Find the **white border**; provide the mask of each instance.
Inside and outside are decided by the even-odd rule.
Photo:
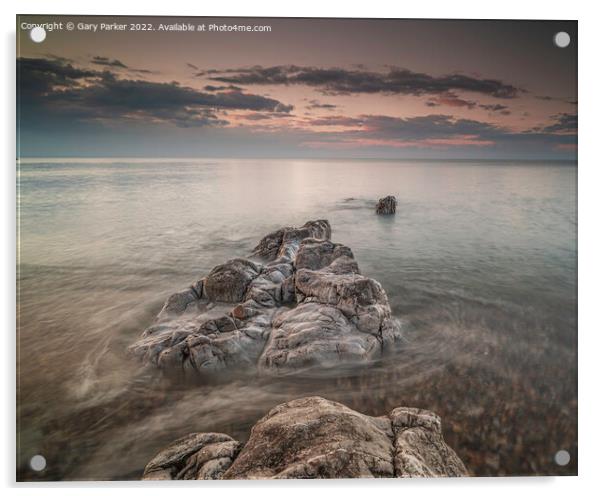
[[[601,10],[594,2],[506,0],[502,2],[465,1],[389,2],[377,0],[354,4],[348,1],[305,0],[295,3],[280,1],[250,1],[234,0],[205,4],[199,1],[170,0],[163,3],[143,1],[103,0],[100,4],[70,0],[58,0],[52,4],[47,1],[22,0],[14,5],[2,4],[4,75],[1,79],[4,114],[2,120],[5,160],[2,170],[1,227],[3,235],[2,252],[0,313],[4,319],[2,381],[5,404],[0,413],[5,434],[0,452],[1,481],[10,493],[32,493],[36,488],[61,494],[106,493],[108,487],[116,496],[133,492],[156,494],[195,491],[229,493],[245,491],[248,495],[281,492],[289,494],[324,493],[339,489],[352,494],[363,494],[369,491],[387,494],[409,493],[459,495],[474,494],[543,493],[550,495],[597,492],[602,445],[600,420],[602,409],[600,381],[601,375],[602,329],[600,323],[600,255],[602,251],[600,230],[602,210],[599,200],[602,186],[600,82],[602,74],[599,63]],[[141,483],[85,483],[15,484],[14,440],[15,436],[15,321],[15,40],[16,13],[45,14],[169,15],[328,17],[360,17],[534,19],[579,19],[579,429],[579,477],[469,479],[459,480],[341,481],[240,482],[149,486]]]

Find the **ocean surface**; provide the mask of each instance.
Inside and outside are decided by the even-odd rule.
[[[18,164],[19,238],[18,305],[18,480],[136,479],[155,452],[177,437],[195,431],[222,431],[244,442],[250,426],[277,403],[314,393],[341,402],[363,413],[381,415],[400,405],[428,408],[442,416],[445,440],[455,449],[473,475],[575,474],[577,469],[577,257],[576,164],[559,162],[306,160],[71,160],[25,160]],[[168,295],[185,287],[228,258],[247,255],[261,237],[277,228],[323,218],[330,220],[334,240],[351,247],[363,273],[383,283],[395,315],[404,325],[404,341],[396,352],[374,364],[304,377],[259,377],[252,371],[205,381],[177,382],[143,366],[125,352],[152,320]],[[375,216],[374,201],[390,193],[399,199],[396,216]],[[47,459],[47,469],[37,474],[28,467],[28,460],[38,453]],[[563,448],[571,453],[571,462],[562,468],[554,463],[554,454]]]

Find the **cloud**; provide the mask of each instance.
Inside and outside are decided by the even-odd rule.
[[[425,104],[430,107],[446,106],[460,108],[466,108],[470,110],[477,108],[481,108],[490,112],[498,112],[502,115],[510,115],[511,113],[507,105],[497,104],[481,104],[472,100],[467,100],[459,97],[454,93],[448,92],[428,99]]]
[[[269,120],[273,119],[275,116],[274,114],[264,113],[253,113],[245,115],[239,117],[242,119],[252,121],[256,121]]]
[[[322,103],[317,100],[313,99],[315,100],[310,100],[308,106],[307,104],[306,108],[310,109],[314,109],[333,110],[339,107],[338,106],[333,104],[326,103]]]
[[[241,118],[248,120],[256,121],[263,120],[269,120],[273,118],[273,116],[268,114],[251,114],[243,117]]]
[[[446,138],[462,136],[489,137],[500,132],[502,128],[491,124],[469,119],[459,119],[449,115],[431,114],[432,115],[404,118],[382,115],[363,115],[357,118],[338,116],[310,120],[311,124],[319,126],[338,126],[361,127],[360,133],[365,137],[381,138],[405,140],[413,140],[427,138]]]
[[[141,69],[133,68],[125,64],[121,61],[117,59],[111,59],[107,57],[95,56],[89,61],[93,64],[115,69],[125,69],[131,72],[141,74],[154,74],[157,72],[146,69]]]
[[[323,93],[331,95],[373,93],[414,95],[441,94],[453,91],[468,91],[499,98],[515,98],[521,90],[515,86],[493,79],[486,79],[459,74],[436,76],[400,68],[392,68],[386,73],[356,69],[352,70],[340,68],[322,68],[307,66],[281,65],[268,67],[258,66],[221,70],[210,70],[197,73],[198,77],[207,77],[212,80],[224,83],[243,85],[304,85],[316,88]]]
[[[202,88],[206,91],[213,92],[228,90],[237,91],[242,91],[242,88],[234,85],[221,86],[207,85]]]
[[[353,127],[360,126],[364,125],[365,121],[363,118],[348,117],[340,115],[332,116],[311,119],[307,121],[310,125],[317,126],[336,126]]]
[[[459,107],[465,107],[469,109],[473,109],[477,106],[477,102],[463,99],[459,97],[454,93],[451,92],[447,92],[440,95],[438,95],[427,100],[426,105],[430,107],[434,107],[444,105],[444,106]]]
[[[575,135],[562,134],[538,129],[531,129],[521,132],[513,131],[505,127],[485,122],[439,114],[404,118],[381,115],[365,115],[355,118],[335,116],[309,120],[310,125],[321,127],[338,127],[337,130],[316,135],[310,142],[312,147],[344,147],[348,148],[369,146],[431,148],[444,147],[490,147],[504,145],[519,146],[554,147],[567,148],[575,143]]]
[[[506,105],[498,104],[479,104],[479,107],[492,112],[498,112],[503,113],[508,112],[509,114],[508,108]]]
[[[575,133],[577,130],[577,125],[578,123],[576,114],[560,113],[552,116],[555,122],[553,124],[540,128],[542,132],[549,133]]]
[[[164,83],[122,78],[107,70],[101,72],[81,69],[55,60],[18,58],[20,101],[24,111],[23,117],[28,118],[27,110],[45,110],[47,119],[68,118],[80,120],[103,120],[132,119],[144,121],[170,123],[180,127],[203,126],[221,126],[227,124],[217,113],[226,109],[288,113],[294,108],[269,97],[232,90],[210,93],[183,86],[176,82]]]
[[[575,150],[577,119],[575,114],[556,114],[539,127],[520,131],[489,122],[457,117],[440,112],[425,116],[405,117],[372,114],[346,115],[344,109],[320,100],[305,100],[304,105],[333,111],[306,117],[292,114],[293,107],[270,97],[245,91],[233,83],[223,82],[198,89],[174,82],[161,82],[144,80],[115,66],[81,67],[69,60],[41,58],[18,58],[17,63],[19,109],[19,132],[28,132],[28,144],[40,139],[53,143],[49,136],[58,136],[60,143],[71,138],[75,146],[79,143],[73,136],[86,136],[88,140],[101,140],[110,135],[122,136],[125,123],[129,130],[136,128],[154,144],[158,136],[168,136],[187,146],[196,146],[198,135],[220,137],[217,141],[208,140],[215,149],[220,142],[225,151],[234,138],[238,144],[261,142],[268,152],[274,147],[294,153],[304,147],[355,149],[354,154],[395,156],[396,149],[405,148],[419,155],[428,150],[462,153],[473,150],[477,153],[541,154]],[[464,97],[463,93],[447,90],[426,97],[437,106],[480,108],[497,113],[509,112],[507,105],[483,103]],[[177,128],[214,128],[201,133]],[[288,117],[286,125],[281,117]]]
[[[98,65],[110,67],[122,68],[126,69],[129,67],[119,60],[115,59],[110,59],[106,57],[99,56],[95,56],[91,59],[91,63]]]
[[[70,63],[57,59],[33,58],[17,58],[17,88],[21,95],[34,95],[38,96],[56,89],[72,87],[78,85],[80,81],[100,75],[98,71],[76,68]]]
[[[132,72],[140,74],[159,74],[157,73],[159,72],[146,69],[135,69],[129,68],[130,72]]]
[[[536,99],[544,101],[555,101],[562,102],[573,105],[577,105],[577,101],[568,98],[556,97],[549,96],[543,95],[538,95],[540,96],[535,96]]]
[[[364,126],[369,134],[373,136],[402,140],[414,140],[440,138],[456,138],[463,137],[468,140],[489,139],[503,131],[497,126],[491,124],[469,119],[458,119],[448,115],[433,114],[432,115],[408,118],[400,118],[385,116],[364,116]]]

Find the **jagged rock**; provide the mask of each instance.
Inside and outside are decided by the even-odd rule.
[[[354,324],[350,322],[340,310],[333,306],[310,302],[301,304],[294,308],[280,313],[273,319],[272,330],[267,344],[259,360],[259,366],[264,369],[296,369],[315,366],[332,367],[342,362],[365,362],[375,358],[381,354],[381,346],[376,336],[360,332]]]
[[[395,448],[394,462],[396,473],[409,477],[463,476],[467,474],[466,468],[456,454],[444,441],[441,428],[441,419],[432,412],[415,408],[401,407],[393,410],[389,415],[395,436],[394,444]]]
[[[163,369],[207,373],[244,366],[257,366],[264,371],[278,371],[312,366],[331,367],[344,362],[366,362],[376,358],[400,336],[400,326],[392,317],[386,293],[378,282],[362,275],[350,248],[330,241],[331,229],[327,220],[309,221],[300,228],[283,228],[264,237],[253,251],[256,260],[237,258],[216,267],[205,277],[188,288],[169,297],[154,322],[130,348],[131,353]]]
[[[373,417],[361,414],[341,404],[318,397],[306,397],[282,404],[274,408],[254,425],[247,443],[242,447],[228,436],[216,434],[193,434],[177,441],[163,450],[151,460],[145,469],[143,479],[189,479],[210,478],[233,479],[332,478],[384,477],[419,477],[468,476],[466,468],[451,448],[443,441],[440,419],[432,412],[411,408],[397,408],[388,415]]]
[[[353,253],[349,248],[343,245],[316,239],[308,238],[303,240],[295,259],[295,266],[296,270],[303,269],[319,270],[330,265],[332,262],[341,257],[346,257],[352,260],[355,264],[355,268],[354,272],[359,273],[359,269],[356,263],[353,259]]]
[[[259,274],[261,270],[260,266],[247,259],[238,258],[229,261],[221,265],[216,266],[203,281],[203,290],[202,295],[211,301],[232,302],[238,302],[242,301],[249,285]]]
[[[272,261],[278,257],[288,257],[287,260],[292,260],[295,251],[302,239],[311,238],[326,240],[330,239],[331,235],[331,228],[328,220],[318,220],[314,221],[309,221],[300,228],[285,227],[265,236],[254,249],[252,255],[268,261]]]
[[[397,201],[395,197],[390,195],[380,199],[379,200],[376,206],[376,213],[383,215],[395,214],[396,211]]]
[[[225,434],[209,433],[195,433],[178,439],[154,457],[146,466],[143,477],[144,480],[172,480],[201,479],[219,479],[230,466],[240,450],[241,444]]]

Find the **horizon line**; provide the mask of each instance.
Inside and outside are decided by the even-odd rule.
[[[159,157],[137,156],[22,156],[16,158],[17,161],[28,160],[147,160],[151,161],[170,160],[184,160],[188,161],[193,160],[331,160],[335,161],[350,160],[371,160],[394,161],[507,161],[531,161],[578,162],[578,157],[571,158],[569,157],[562,158],[534,157],[527,158],[523,157],[505,158],[478,157],[424,158],[402,157],[311,157],[287,156],[278,157],[270,156],[244,157],[230,156],[207,156],[173,157],[165,156]]]

